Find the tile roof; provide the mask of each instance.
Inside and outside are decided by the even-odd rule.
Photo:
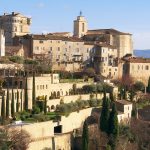
[[[134,57],[130,57],[128,58],[123,58],[122,60],[129,63],[150,63],[150,58]]]
[[[115,102],[121,104],[126,105],[131,105],[132,103],[126,100],[118,100]]]
[[[27,34],[29,35],[19,36],[18,37],[28,38],[27,39],[29,38],[30,40],[30,38],[36,40],[60,40],[65,41],[80,42],[85,42],[79,38],[75,37],[71,37],[61,36],[50,34],[38,34],[40,35],[36,34],[30,34],[32,35]]]
[[[101,34],[106,34],[119,35],[130,35],[132,34],[128,33],[121,32],[115,29],[95,29],[93,30],[88,30],[87,34],[96,34],[94,35]]]

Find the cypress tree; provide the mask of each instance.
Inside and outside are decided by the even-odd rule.
[[[82,139],[82,150],[88,150],[89,148],[88,149],[89,141],[88,129],[88,125],[86,120],[85,119],[83,126]]]
[[[4,95],[3,93],[2,98],[1,111],[2,120],[2,124],[6,123],[5,122],[6,117],[5,104],[5,100]]]
[[[147,92],[150,93],[150,77],[149,77],[147,89]]]
[[[17,99],[16,108],[16,112],[19,112],[19,91],[17,89]]]
[[[47,96],[45,96],[44,105],[44,113],[46,116],[47,112]]]
[[[23,105],[22,102],[22,92],[23,94],[22,90],[20,94],[21,104],[21,112],[23,110],[22,105]]]
[[[25,92],[24,90],[25,94],[24,92],[25,95],[24,108],[26,112],[28,109],[28,93],[27,89],[28,85],[27,81],[27,77],[26,76],[25,87]]]
[[[6,104],[6,118],[8,118],[10,113],[9,110],[10,112],[9,108],[10,110],[9,105],[9,89],[7,87],[7,91]]]
[[[12,88],[12,94],[11,107],[11,115],[13,118],[15,113],[14,102],[14,92]]]
[[[109,121],[109,133],[108,131],[109,135],[109,143],[111,146],[112,150],[114,150],[116,145],[117,137],[118,139],[119,129],[118,122],[117,111],[115,103],[113,103],[112,110],[110,114]]]
[[[33,81],[32,94],[32,109],[36,104],[35,99],[36,101],[35,92],[35,71],[33,74]]]
[[[100,119],[100,127],[98,127],[102,130],[101,131],[108,133],[108,128],[109,114],[109,107],[110,103],[109,105],[109,100],[106,96],[105,92],[104,91],[104,96],[103,101],[101,114]]]

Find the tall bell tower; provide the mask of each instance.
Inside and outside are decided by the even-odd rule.
[[[74,21],[74,36],[79,38],[83,36],[87,33],[88,28],[88,24],[84,16],[82,16],[82,12],[80,10],[80,15],[76,17],[78,18],[75,20]]]

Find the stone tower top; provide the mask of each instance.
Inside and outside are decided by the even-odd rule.
[[[74,21],[74,36],[79,38],[83,36],[87,33],[88,27],[87,28],[88,24],[84,16],[82,16],[82,11],[80,11],[80,15],[76,17],[78,18],[75,20]]]

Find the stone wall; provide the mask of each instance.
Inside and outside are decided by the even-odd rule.
[[[54,111],[56,107],[58,104],[59,106],[61,102],[66,103],[74,102],[78,100],[90,100],[91,99],[90,95],[92,94],[83,94],[81,95],[73,95],[63,96],[58,99],[52,99],[47,101],[47,106],[49,107],[49,111]],[[102,99],[103,97],[103,93],[99,94],[97,94],[97,99]],[[92,98],[96,98],[96,94],[93,94],[94,97]],[[54,109],[52,109],[53,107]]]
[[[14,129],[15,128],[19,130],[24,130],[28,132],[31,136],[31,139],[32,141],[29,146],[28,150],[41,150],[46,147],[49,148],[51,148],[53,150],[60,150],[58,149],[65,150],[71,150],[71,135],[74,129],[81,128],[85,119],[89,116],[91,115],[92,109],[93,108],[87,108],[89,109],[85,109],[78,112],[75,112],[71,113],[68,117],[62,116],[60,122],[56,122],[50,121],[37,123],[17,125],[10,126],[10,129]],[[57,127],[58,125],[62,125],[62,133],[58,134],[59,133],[55,134],[54,131],[54,127]]]

